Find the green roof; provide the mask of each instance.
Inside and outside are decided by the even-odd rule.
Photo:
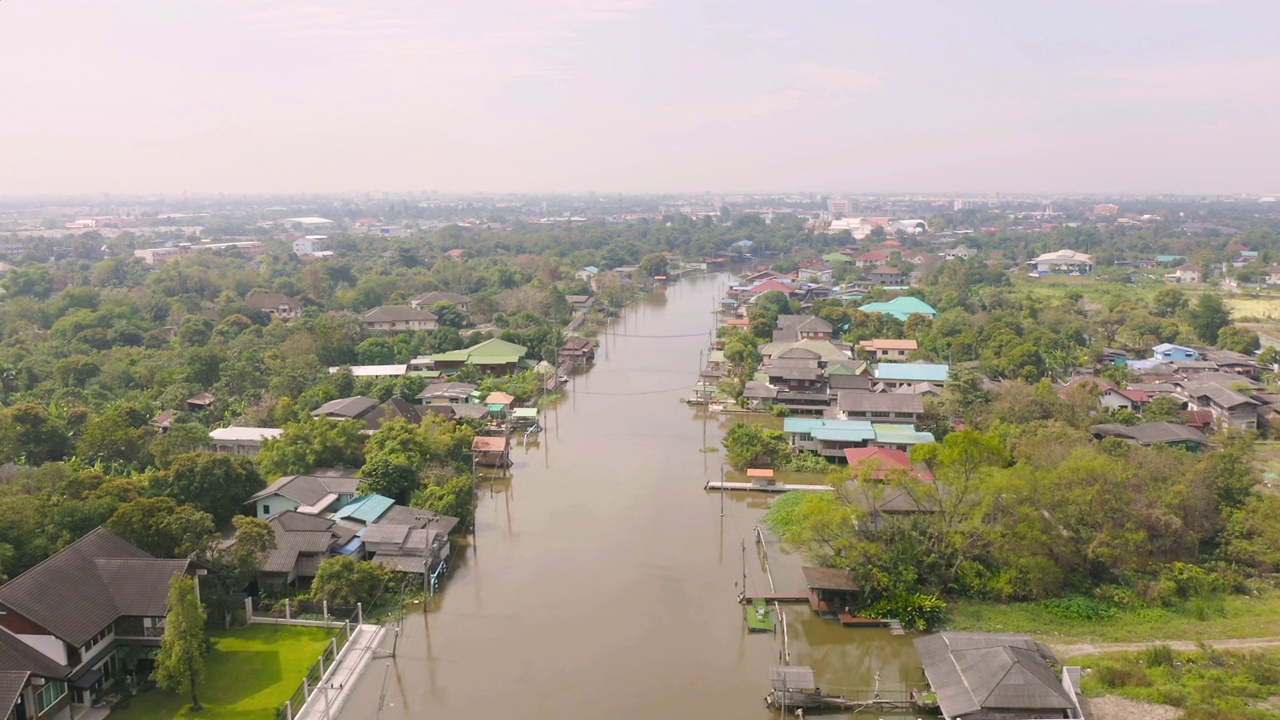
[[[352,518],[368,524],[374,522],[389,510],[394,504],[394,499],[376,494],[371,494],[356,499],[335,513],[333,518],[338,519]]]
[[[512,415],[516,418],[535,418],[538,416],[538,412],[537,408],[515,408]]]
[[[527,351],[525,347],[499,339],[493,338],[466,349],[437,354],[433,357],[436,362],[462,362],[477,365],[496,365],[516,363],[522,358]]]

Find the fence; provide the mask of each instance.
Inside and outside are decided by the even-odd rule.
[[[276,720],[293,720],[301,710],[312,693],[321,686],[325,673],[336,664],[341,653],[359,627],[362,610],[358,605],[356,614],[349,618],[339,627],[336,635],[322,653],[316,663],[311,666],[298,687],[277,713]],[[261,622],[269,622],[282,621],[291,624],[320,624],[313,621],[264,618]]]
[[[363,611],[361,606],[331,606],[325,601],[319,602],[289,598],[273,602],[260,599],[256,605],[253,597],[245,597],[245,614],[247,623],[265,623],[310,626],[332,627],[340,622],[338,618],[354,618],[358,624],[363,623]]]

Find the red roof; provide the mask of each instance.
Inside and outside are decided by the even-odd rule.
[[[1121,388],[1102,378],[1086,376],[1076,378],[1069,382],[1059,391],[1059,396],[1065,401],[1071,390],[1082,385],[1091,384],[1095,386],[1100,393],[1114,392],[1137,404],[1145,404],[1150,402],[1150,398],[1145,391],[1125,389]]]
[[[1201,429],[1211,426],[1213,423],[1213,415],[1211,410],[1184,410],[1180,412],[1180,416],[1184,423],[1189,427]]]
[[[871,447],[867,448],[849,448],[844,451],[845,457],[856,475],[859,471],[859,465],[871,469],[871,478],[882,480],[895,471],[906,471],[911,472],[919,477],[928,478],[932,476],[926,472],[922,474],[914,472],[912,463],[906,453],[900,450],[880,447]]]
[[[890,274],[899,275],[902,273],[895,268],[888,266],[881,266],[871,271],[872,275],[880,274],[881,275],[888,275]]]
[[[772,279],[760,283],[748,289],[748,292],[753,295],[760,295],[772,291],[778,291],[788,295],[794,291],[794,287],[777,279]]]
[[[891,257],[890,253],[883,251],[869,251],[856,257],[855,260],[862,261],[868,261],[887,260]]]

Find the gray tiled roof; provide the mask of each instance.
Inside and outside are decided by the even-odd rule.
[[[838,393],[838,407],[841,412],[882,412],[919,413],[924,412],[923,398],[917,394],[877,393],[854,390],[843,390]]]
[[[27,683],[30,673],[23,671],[0,671],[0,716],[11,717],[20,695]]]
[[[358,419],[367,414],[379,405],[379,401],[373,398],[361,396],[354,396],[330,401],[312,411],[312,417],[330,417],[350,419]]]
[[[9,673],[13,672],[28,673],[43,677],[60,679],[68,676],[70,669],[58,663],[5,630],[0,629],[0,673]],[[0,700],[0,712],[4,703]]]
[[[368,323],[373,322],[396,322],[429,321],[434,320],[438,317],[434,313],[421,309],[416,309],[407,305],[384,305],[369,311],[360,318],[362,322]]]
[[[1021,634],[944,632],[914,640],[927,678],[938,699],[940,709],[945,717],[959,717],[984,710],[1059,711],[1075,707],[1074,702],[1048,664],[1055,659],[1044,646]]]
[[[274,573],[291,573],[297,564],[299,556],[305,554],[326,554],[334,542],[334,535],[328,531],[303,531],[285,532],[276,530],[276,547],[269,553],[260,566],[261,572]]]
[[[164,616],[169,581],[175,573],[186,571],[188,560],[167,560],[154,558],[101,526],[29,570],[0,587],[0,604],[29,619],[72,645],[80,646],[120,616]]]
[[[302,505],[312,505],[331,493],[354,495],[361,481],[360,478],[344,476],[315,474],[309,475],[283,476],[264,489],[252,496],[247,503],[272,495],[278,494],[298,502]]]

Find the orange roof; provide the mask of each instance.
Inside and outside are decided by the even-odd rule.
[[[871,470],[871,477],[875,479],[884,479],[891,473],[895,471],[913,471],[913,466],[907,453],[896,449],[876,447],[867,448],[849,448],[844,451],[846,460],[856,474],[860,465]],[[932,477],[927,473],[917,475],[925,478]]]
[[[761,478],[774,478],[774,469],[755,468],[751,468],[746,471],[747,477],[752,478],[758,477]]]
[[[918,342],[914,339],[892,339],[877,338],[873,339],[860,341],[859,347],[868,350],[918,350]]]
[[[504,405],[509,405],[515,401],[515,397],[507,393],[498,391],[489,394],[484,400],[484,404],[489,405],[493,404]]]

